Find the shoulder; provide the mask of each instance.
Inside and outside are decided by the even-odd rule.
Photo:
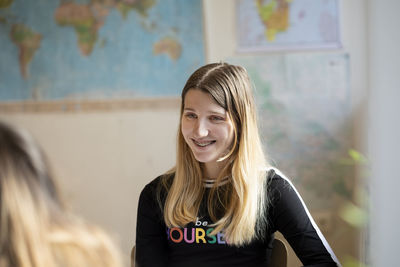
[[[169,185],[173,180],[174,176],[174,173],[169,174],[168,173],[160,175],[151,181],[147,184],[145,186],[142,191],[147,192],[156,191],[159,186],[165,184],[165,185]]]
[[[149,196],[153,196],[156,192],[162,176],[158,176],[158,177],[152,180],[152,181],[145,185],[141,192],[140,196],[143,197]]]
[[[156,190],[156,189],[160,183],[162,179],[163,175],[161,175],[157,177],[145,185],[145,186],[142,191],[143,192],[151,192],[155,190]]]
[[[269,190],[269,191],[278,189],[286,189],[291,188],[295,189],[292,183],[287,176],[284,175],[279,169],[275,168],[269,168],[267,171],[267,183]]]
[[[290,202],[301,197],[295,187],[288,177],[282,173],[279,169],[273,168],[268,169],[267,182],[267,190],[269,197],[270,202],[273,206],[277,205],[283,201],[287,202],[288,201]]]
[[[170,174],[163,174],[157,177],[144,186],[144,187],[141,192],[140,197],[142,199],[158,199],[166,197],[167,192],[169,187],[172,182],[174,177],[174,173]]]

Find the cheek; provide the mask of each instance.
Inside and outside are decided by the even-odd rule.
[[[185,122],[182,119],[181,126],[181,132],[185,139],[185,141],[187,136],[190,132],[190,128],[189,124]]]
[[[232,143],[233,139],[233,132],[231,128],[226,126],[221,128],[219,127],[218,126],[215,130],[214,128],[214,135],[220,142],[226,146],[228,146]]]
[[[227,144],[229,147],[232,146],[234,138],[233,132],[232,132],[227,139]]]
[[[229,127],[228,131],[227,132],[227,142],[230,146],[231,144],[232,146],[234,139],[235,136],[233,127]]]

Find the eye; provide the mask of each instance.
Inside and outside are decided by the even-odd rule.
[[[226,119],[223,117],[214,115],[210,117],[210,120],[216,122],[223,121]]]
[[[185,113],[184,116],[189,119],[193,119],[197,118],[197,115],[193,113],[187,112],[189,113]]]

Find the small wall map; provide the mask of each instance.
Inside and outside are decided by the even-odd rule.
[[[75,99],[90,99],[139,97],[175,96],[179,94],[188,75],[205,63],[202,22],[202,1],[162,0],[90,0],[60,1],[47,0],[35,1],[11,0],[0,0],[0,101]]]
[[[341,47],[339,27],[339,13],[338,0],[237,0],[237,29],[238,51],[244,52],[261,50],[299,50],[306,49],[337,48]]]

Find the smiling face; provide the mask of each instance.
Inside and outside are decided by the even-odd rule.
[[[205,165],[207,174],[211,179],[218,175],[218,171],[221,167],[221,163],[216,161],[228,153],[232,144],[234,136],[234,127],[232,121],[224,108],[217,104],[211,95],[200,90],[194,89],[190,89],[185,95],[183,112],[181,122],[181,131],[184,138],[197,160]]]

